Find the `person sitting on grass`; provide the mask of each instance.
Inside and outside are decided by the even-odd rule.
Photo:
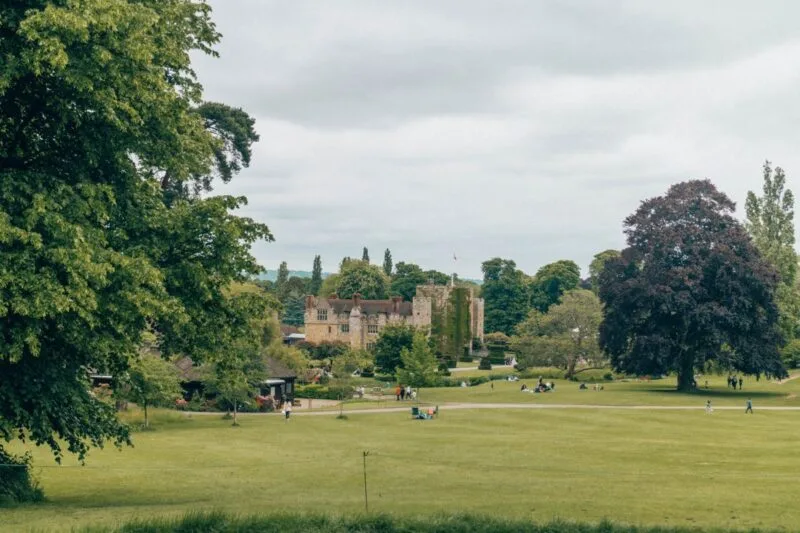
[[[520,390],[523,391],[529,390],[528,389],[527,384],[523,383]]]

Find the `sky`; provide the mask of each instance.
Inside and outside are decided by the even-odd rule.
[[[388,247],[394,259],[474,278],[481,277],[481,262],[493,257],[512,259],[528,274],[555,260],[572,259],[580,265],[584,276],[594,253],[624,246],[622,222],[644,199],[663,194],[672,183],[706,177],[735,201],[741,218],[747,190],[761,191],[761,168],[766,158],[785,169],[790,189],[800,184],[800,1],[736,0],[673,1],[607,0],[336,0],[210,0],[222,38],[218,58],[196,57],[195,66],[207,99],[243,108],[254,117],[260,138],[250,167],[214,193],[246,195],[250,204],[239,212],[269,225],[276,241],[254,245],[253,253],[268,270],[285,260],[291,270],[310,270],[314,255],[321,254],[324,271],[335,271],[342,256],[358,257],[367,245],[373,263],[380,264]]]

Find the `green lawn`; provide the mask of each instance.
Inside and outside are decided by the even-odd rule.
[[[420,400],[430,403],[472,402],[477,403],[531,403],[621,405],[689,405],[704,406],[708,399],[716,406],[744,406],[746,399],[751,397],[755,406],[800,406],[800,378],[783,384],[779,384],[762,379],[758,382],[753,378],[745,380],[743,391],[726,389],[725,377],[711,375],[708,379],[710,389],[704,389],[705,377],[700,380],[700,388],[694,395],[675,392],[675,378],[651,381],[632,381],[598,382],[605,390],[595,392],[591,383],[587,384],[590,390],[579,390],[579,383],[562,380],[544,379],[556,383],[555,392],[540,394],[521,392],[520,387],[524,383],[531,387],[536,385],[537,379],[521,379],[517,382],[493,381],[493,387],[488,383],[473,387],[424,389],[420,393]]]
[[[409,514],[462,511],[541,520],[557,517],[592,522],[606,517],[624,523],[692,526],[797,528],[800,518],[796,503],[800,493],[796,478],[800,465],[797,443],[800,438],[800,412],[757,412],[752,417],[737,411],[718,411],[711,416],[699,411],[545,410],[445,410],[437,421],[415,421],[404,413],[351,414],[346,421],[331,416],[298,416],[286,424],[279,416],[248,416],[237,429],[214,415],[181,420],[171,413],[172,422],[135,436],[135,449],[94,451],[84,468],[71,461],[58,468],[43,450],[34,450],[38,472],[50,502],[44,505],[1,510],[0,531],[65,530],[75,526],[108,525],[131,519],[216,509],[245,514],[291,511],[346,513],[363,511],[362,451],[368,450],[370,511]],[[603,393],[585,392],[599,398]]]

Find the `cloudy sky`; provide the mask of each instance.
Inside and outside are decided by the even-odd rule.
[[[253,252],[271,270],[285,259],[291,269],[310,270],[314,254],[321,254],[325,271],[334,270],[342,256],[359,256],[366,245],[377,264],[388,246],[396,262],[402,260],[449,272],[455,268],[464,277],[480,277],[480,262],[495,256],[513,259],[528,274],[557,259],[574,259],[584,270],[595,252],[624,245],[620,222],[645,198],[663,193],[674,181],[707,177],[737,202],[741,214],[747,189],[760,189],[760,167],[767,158],[786,169],[790,187],[800,188],[800,3],[792,1],[491,0],[211,0],[221,33],[220,59],[199,58],[196,64],[208,98],[243,107],[256,118],[260,138],[251,167],[217,193],[245,194],[251,202],[243,213],[270,225],[277,242],[258,245]]]

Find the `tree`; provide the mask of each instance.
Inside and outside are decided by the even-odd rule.
[[[501,332],[507,335],[511,335],[516,325],[524,319],[528,310],[528,293],[526,285],[525,275],[517,269],[514,261],[495,258],[482,263],[482,268],[484,279],[482,290],[485,306],[485,328],[487,332]]]
[[[350,261],[342,267],[338,277],[335,291],[339,298],[352,298],[354,294],[359,293],[363,299],[387,299],[389,291],[389,280],[380,267],[369,264],[363,261]]]
[[[781,336],[778,327],[778,311],[773,297],[779,275],[762,257],[742,226],[733,216],[734,203],[707,180],[683,182],[672,186],[666,195],[644,201],[636,212],[624,220],[628,246],[619,258],[608,260],[600,278],[600,297],[604,305],[604,317],[600,329],[600,345],[610,356],[615,369],[629,373],[648,374],[677,373],[679,390],[692,389],[694,370],[703,368],[707,361],[719,361],[722,366],[750,374],[787,375],[778,352]]]
[[[312,275],[311,280],[309,286],[309,293],[316,296],[319,292],[323,282],[322,275],[322,270],[321,259],[320,255],[316,255],[314,259],[312,271]]]
[[[332,274],[326,277],[323,281],[320,287],[319,291],[317,295],[322,298],[326,298],[337,293],[340,276],[337,272],[337,274]]]
[[[144,354],[132,363],[125,380],[125,386],[120,389],[125,391],[124,396],[137,404],[143,410],[145,427],[149,427],[148,408],[150,406],[173,401],[180,397],[182,393],[176,369],[173,364],[156,356],[148,354]]]
[[[293,326],[301,326],[304,324],[305,306],[305,299],[303,296],[291,295],[287,299],[283,306],[283,310],[281,316],[282,323]]]
[[[451,276],[442,272],[434,270],[428,270],[424,272],[425,278],[425,283],[432,283],[435,285],[449,285],[451,281]]]
[[[416,293],[417,286],[426,283],[427,279],[426,275],[418,265],[411,263],[400,262],[395,265],[395,273],[391,280],[391,294],[401,296],[404,301],[412,301]]]
[[[338,378],[349,378],[356,371],[374,367],[373,357],[368,351],[350,349],[333,360],[332,368],[334,376]]]
[[[785,173],[779,166],[772,171],[769,160],[763,165],[763,195],[759,198],[752,191],[748,192],[745,206],[747,218],[745,226],[763,257],[777,269],[780,275],[780,281],[777,291],[777,301],[780,313],[781,328],[787,340],[800,335],[800,293],[796,286],[797,278],[796,274],[798,258],[794,249],[795,239],[794,222],[794,198],[791,190],[785,189]]]
[[[589,288],[597,295],[598,289],[599,277],[605,266],[605,264],[609,259],[618,258],[621,253],[617,250],[609,249],[594,255],[593,259],[589,267]]]
[[[244,310],[227,291],[232,281],[242,281],[262,271],[249,251],[253,241],[273,239],[267,226],[231,213],[247,201],[243,198],[186,194],[210,184],[215,175],[225,179],[237,171],[236,152],[244,154],[255,137],[243,129],[238,140],[226,136],[247,122],[237,111],[234,125],[205,104],[190,62],[193,52],[210,53],[219,38],[204,1],[68,2],[21,1],[4,4],[0,18],[0,57],[4,57],[0,77],[0,255],[0,429],[0,437],[7,441],[18,436],[51,448],[58,461],[65,448],[83,460],[89,448],[110,440],[119,446],[130,442],[129,433],[112,408],[91,395],[85,369],[91,368],[121,376],[138,356],[143,334],[149,327],[158,335],[163,356],[182,352],[198,362],[215,358],[236,339],[253,334]],[[228,173],[219,159],[224,152]]]
[[[362,261],[369,263],[370,261],[369,255],[367,247],[364,247],[362,253]]]
[[[402,324],[391,324],[386,326],[381,330],[374,347],[373,352],[375,356],[375,362],[376,366],[381,372],[388,373],[394,373],[396,368],[403,366],[401,355],[403,349],[409,349],[412,347],[415,330],[413,326]]]
[[[238,416],[239,406],[252,400],[259,391],[259,384],[267,377],[265,364],[260,356],[253,354],[250,358],[230,357],[215,363],[210,377],[206,383],[209,392],[216,394],[219,403],[221,399],[221,405],[227,404],[233,413],[233,426],[238,426]]]
[[[421,387],[434,386],[437,381],[437,371],[438,363],[434,354],[430,347],[427,339],[424,333],[417,331],[413,335],[411,348],[403,348],[400,357],[402,362],[402,366],[397,368],[396,372],[399,382],[414,387]]]
[[[547,315],[541,315],[535,311],[517,328],[518,332],[523,331],[527,334],[513,338],[511,342],[512,350],[516,352],[521,366],[554,366],[564,369],[566,378],[572,377],[576,372],[576,365],[581,362],[596,366],[602,363],[604,356],[598,344],[598,332],[602,317],[602,307],[598,298],[592,291],[576,289],[563,293],[562,302],[551,307]]]
[[[390,250],[387,248],[384,253],[383,270],[386,275],[390,277],[392,276],[393,265],[392,260],[392,256]]]
[[[550,306],[557,304],[560,300],[562,294],[566,291],[577,288],[580,282],[580,270],[576,263],[570,260],[561,260],[541,267],[531,283],[531,305],[543,313],[547,312]]]
[[[278,294],[280,294],[283,289],[284,285],[288,282],[289,276],[289,272],[287,264],[288,262],[284,261],[280,263],[275,284]]]

